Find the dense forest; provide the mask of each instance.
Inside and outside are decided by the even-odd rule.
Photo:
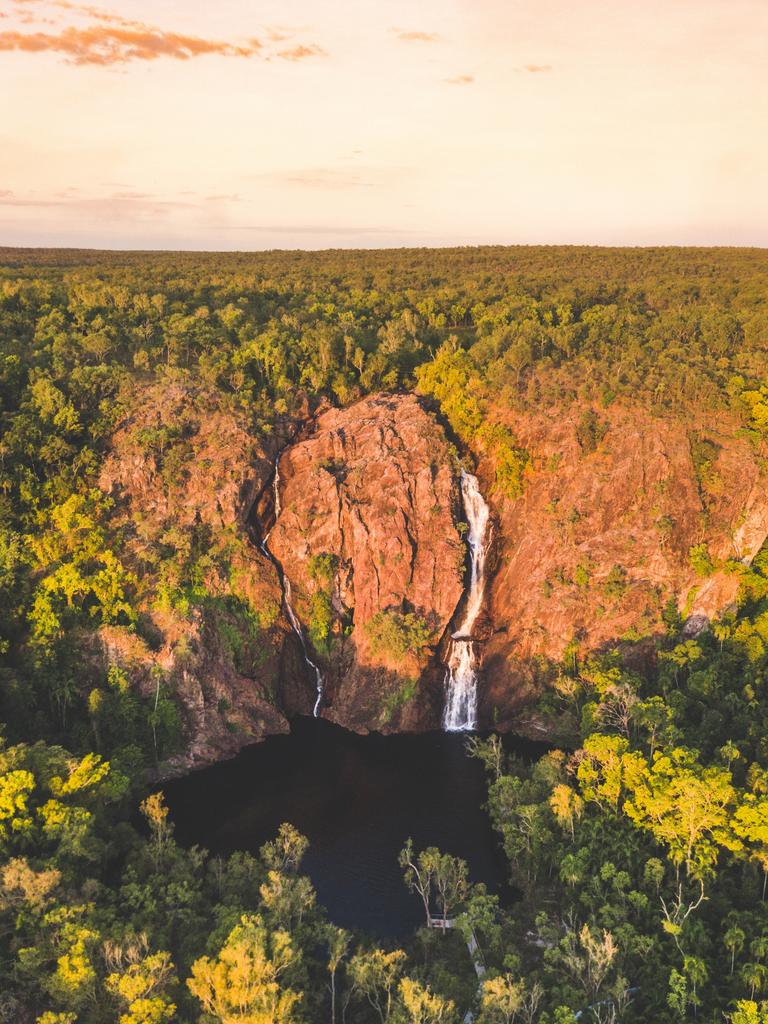
[[[538,696],[541,713],[561,723],[561,745],[532,764],[514,758],[497,735],[467,738],[467,757],[480,757],[488,773],[488,805],[518,898],[504,906],[446,852],[413,849],[403,835],[403,881],[431,914],[457,921],[450,931],[424,927],[397,948],[331,925],[300,867],[307,843],[289,824],[256,857],[240,853],[224,859],[178,845],[162,792],[163,766],[182,744],[183,725],[171,682],[158,673],[152,695],[138,692],[117,663],[96,679],[85,658],[90,634],[107,624],[152,641],[146,601],[166,602],[182,617],[200,606],[245,623],[256,646],[274,609],[251,607],[235,581],[237,537],[215,543],[195,521],[145,537],[141,566],[124,558],[126,524],[97,484],[109,441],[142,387],[197,383],[248,422],[254,438],[273,439],[307,407],[344,406],[375,392],[416,391],[444,422],[457,449],[492,458],[500,500],[514,502],[524,493],[534,457],[509,427],[509,411],[578,404],[584,451],[600,443],[601,411],[622,400],[688,424],[734,415],[761,460],[768,451],[768,255],[759,249],[488,248],[473,249],[212,254],[0,250],[0,720],[0,1021],[45,1024],[235,1024],[454,1024],[471,1009],[477,1024],[686,1021],[768,1023],[768,550],[727,568],[739,578],[739,599],[723,618],[691,637],[674,602],[667,604],[652,655],[633,660],[626,647],[550,666],[551,685]],[[176,426],[142,430],[135,443],[160,453],[169,484],[183,478],[187,439],[183,417]],[[485,971],[481,989],[464,940],[472,938]],[[704,476],[709,452],[703,442],[695,454]],[[232,586],[212,594],[212,575]]]

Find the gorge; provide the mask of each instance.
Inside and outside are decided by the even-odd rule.
[[[140,692],[153,693],[155,665],[171,681],[183,713],[185,748],[164,766],[169,775],[231,756],[248,743],[286,729],[292,716],[316,714],[356,732],[413,732],[495,726],[541,738],[557,735],[558,723],[544,720],[534,707],[558,660],[571,648],[582,655],[619,644],[643,658],[653,635],[661,629],[664,606],[673,600],[693,633],[734,600],[739,579],[724,566],[727,558],[749,561],[768,534],[768,506],[758,460],[727,420],[709,435],[710,463],[703,483],[689,432],[618,402],[602,416],[602,440],[592,452],[579,439],[579,410],[556,419],[538,413],[516,420],[515,431],[534,455],[522,497],[511,501],[498,486],[493,450],[481,447],[462,456],[476,464],[475,474],[461,470],[456,450],[428,403],[414,394],[378,394],[343,408],[307,410],[267,438],[254,438],[241,417],[225,412],[205,389],[175,386],[145,391],[115,435],[101,475],[101,487],[114,501],[114,526],[127,532],[126,557],[140,566],[144,548],[168,528],[169,517],[206,533],[209,601],[190,614],[156,600],[158,582],[145,573],[146,615],[162,642],[154,648],[135,634],[110,625],[99,629],[99,657],[124,669]],[[184,422],[183,481],[168,488],[163,469],[175,450],[160,455],[136,443],[148,424]],[[688,551],[704,542],[715,561],[704,579],[689,562]],[[664,540],[664,523],[676,523],[675,540]]]

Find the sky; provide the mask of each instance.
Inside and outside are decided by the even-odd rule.
[[[0,0],[0,245],[238,250],[510,243],[768,245],[768,0],[204,0]]]

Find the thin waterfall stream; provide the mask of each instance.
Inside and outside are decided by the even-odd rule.
[[[276,567],[281,582],[283,601],[289,621],[293,630],[300,642],[304,661],[315,675],[316,699],[313,709],[313,717],[318,717],[322,704],[324,689],[324,680],[320,668],[310,657],[308,647],[301,624],[292,605],[292,590],[290,581],[280,565],[268,548],[268,543],[272,530],[263,536],[260,546],[263,552],[272,562]],[[275,463],[275,474],[273,487],[275,524],[280,514],[281,508],[279,487],[280,481],[279,465],[280,457],[278,456]]]
[[[485,568],[488,545],[487,538],[490,510],[481,493],[476,476],[461,470],[461,491],[468,528],[468,540],[471,558],[471,570],[470,587],[464,616],[458,628],[452,635],[448,657],[445,681],[446,700],[443,717],[443,727],[447,732],[472,731],[477,727],[477,691],[479,660],[476,642],[471,635],[483,603],[486,580]]]

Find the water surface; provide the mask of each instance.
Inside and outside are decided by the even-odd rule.
[[[472,881],[482,881],[503,897],[507,871],[496,837],[485,812],[486,786],[481,764],[464,753],[465,736],[438,732],[419,736],[357,736],[320,719],[300,718],[293,721],[291,735],[274,737],[248,748],[232,760],[165,784],[165,792],[178,839],[184,846],[196,843],[216,853],[227,854],[238,849],[254,852],[275,833],[281,822],[289,821],[311,841],[302,870],[311,877],[321,903],[337,925],[361,928],[383,936],[402,936],[421,922],[420,901],[406,890],[396,858],[409,835],[418,849],[430,844],[467,860]],[[516,742],[522,752],[530,752],[531,746]]]

